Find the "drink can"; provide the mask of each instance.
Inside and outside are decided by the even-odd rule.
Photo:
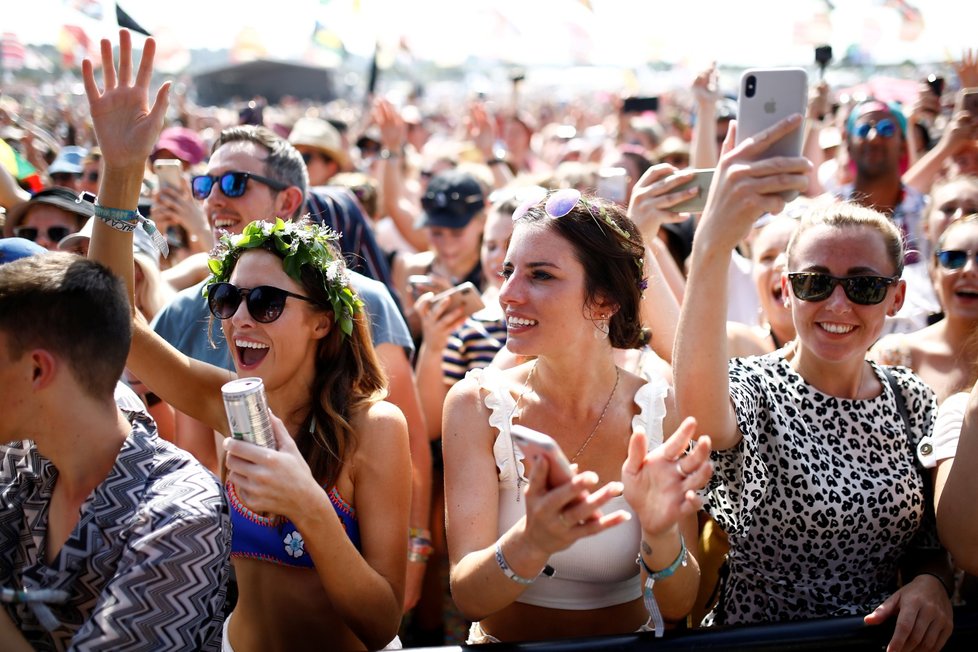
[[[232,437],[270,448],[276,449],[275,437],[271,427],[267,400],[262,379],[254,377],[236,379],[222,386],[222,392],[230,429]]]

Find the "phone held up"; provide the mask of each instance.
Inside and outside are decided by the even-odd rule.
[[[432,306],[437,305],[444,301],[449,301],[451,304],[448,310],[453,310],[461,307],[465,315],[469,316],[485,307],[485,306],[477,287],[471,282],[465,282],[457,286],[451,288],[435,295],[432,300]]]
[[[514,442],[522,451],[525,457],[533,461],[545,458],[549,464],[548,481],[548,487],[556,487],[570,481],[573,477],[573,471],[569,461],[553,438],[545,434],[518,424],[513,424],[510,431]]]
[[[676,193],[694,187],[698,187],[698,193],[693,197],[682,201],[664,209],[670,212],[679,213],[698,213],[704,210],[709,189],[715,172],[715,168],[705,168],[707,169],[684,170],[676,174],[692,173],[692,177],[669,192]]]
[[[180,180],[182,173],[182,167],[179,160],[171,159],[157,159],[153,164],[153,168],[161,187],[179,188],[180,184]]]
[[[793,114],[805,115],[807,107],[808,75],[803,68],[755,68],[746,70],[741,76],[738,101],[737,144],[761,132]],[[779,157],[801,157],[803,138],[803,129],[800,123],[797,128],[770,146],[762,156],[766,158]],[[798,196],[797,190],[782,195],[788,202]]]

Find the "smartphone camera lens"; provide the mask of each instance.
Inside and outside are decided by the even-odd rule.
[[[747,98],[753,97],[756,93],[756,77],[753,75],[748,75],[745,81],[745,94]]]

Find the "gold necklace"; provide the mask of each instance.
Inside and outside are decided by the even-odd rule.
[[[616,378],[615,383],[598,419],[588,436],[570,460],[572,464],[584,451],[594,437],[604,418],[616,393],[620,380],[620,368],[616,367]],[[529,386],[529,382],[536,370],[538,358],[534,363],[523,384],[523,386],[514,404],[509,420],[511,424],[519,407],[521,401]],[[517,502],[520,502],[521,489],[524,482],[523,477],[517,474]],[[515,450],[516,446],[512,439],[512,435],[510,434],[513,459],[513,464],[514,472],[517,468],[517,462],[515,454]]]
[[[571,463],[575,462],[576,460],[583,452],[595,435],[604,418],[609,407],[615,395],[620,379],[620,370],[616,365],[616,380],[611,393],[594,427],[584,442],[571,459]]]

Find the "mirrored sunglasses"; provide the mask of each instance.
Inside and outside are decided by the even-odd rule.
[[[246,192],[248,180],[253,179],[277,191],[285,190],[288,185],[279,181],[263,176],[252,173],[235,171],[231,171],[218,175],[199,175],[192,178],[191,185],[193,196],[198,200],[206,199],[210,194],[216,182],[222,193],[229,198],[239,198]]]
[[[896,133],[897,128],[894,122],[890,119],[884,118],[875,123],[866,122],[860,124],[855,127],[855,135],[861,139],[867,138],[871,130],[875,130],[875,132],[879,137],[886,138],[892,138]]]
[[[212,314],[218,319],[224,320],[230,318],[237,312],[242,300],[246,301],[248,311],[252,318],[259,323],[271,323],[278,319],[283,311],[288,297],[300,299],[311,303],[315,303],[312,299],[271,286],[260,286],[253,288],[240,288],[230,283],[223,282],[211,285],[208,291],[208,306]]]
[[[964,268],[967,263],[969,256],[974,258],[977,266],[978,264],[978,253],[965,250],[939,250],[935,255],[940,266],[949,270],[956,270]]]
[[[816,302],[825,300],[829,298],[837,285],[841,285],[847,298],[855,304],[864,305],[876,305],[884,300],[889,286],[898,281],[900,277],[889,277],[865,275],[844,277],[836,277],[824,273],[810,272],[788,273],[788,277],[794,296],[803,301]]]

